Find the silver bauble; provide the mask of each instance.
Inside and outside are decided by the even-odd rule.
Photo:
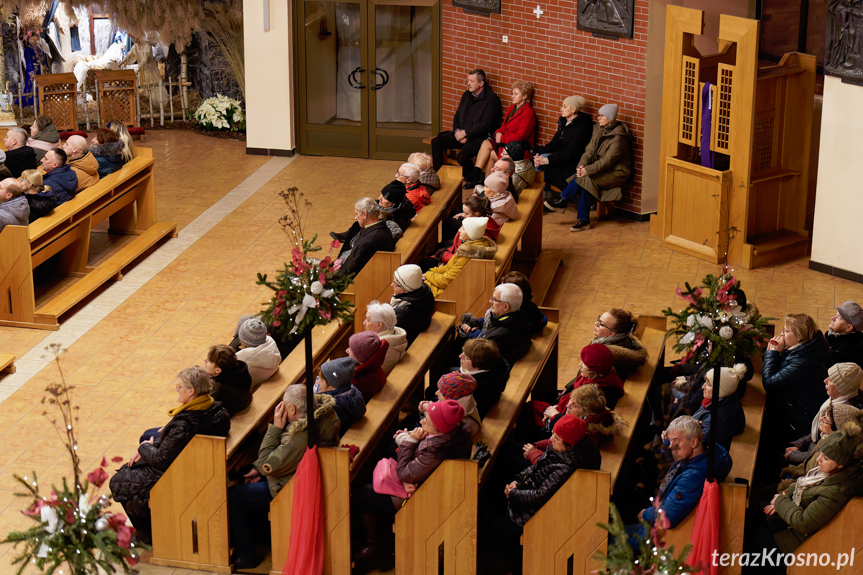
[[[101,532],[107,530],[109,527],[109,522],[106,518],[102,517],[97,519],[95,523],[95,527],[97,531]]]

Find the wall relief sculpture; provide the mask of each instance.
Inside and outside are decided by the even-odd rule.
[[[465,13],[468,13],[489,16],[491,14],[501,14],[501,10],[502,0],[452,0],[452,5],[455,7],[461,7]]]
[[[577,29],[592,32],[594,36],[609,38],[632,38],[634,26],[634,0],[577,0]]]
[[[863,0],[830,0],[828,7],[828,21],[824,62],[824,69],[826,73],[841,77],[843,83],[849,83],[863,85]]]

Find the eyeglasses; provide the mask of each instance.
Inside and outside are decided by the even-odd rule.
[[[504,301],[496,299],[497,298],[492,297],[489,301],[493,303],[505,303]]]
[[[597,325],[600,327],[611,330],[611,328],[601,322],[601,316],[598,316],[595,323]]]
[[[176,389],[178,392],[182,389],[194,389],[192,388],[187,386],[183,386],[178,384],[176,385]]]
[[[395,178],[405,177],[406,178],[407,176],[402,175],[399,170],[399,172],[396,173]]]

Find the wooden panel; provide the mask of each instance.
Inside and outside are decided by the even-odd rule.
[[[364,331],[363,322],[365,317],[366,307],[371,301],[376,300],[382,303],[389,303],[392,296],[392,288],[393,274],[400,265],[401,257],[400,253],[386,252],[376,252],[369,261],[356,276],[353,282],[347,289],[345,293],[353,293],[356,297],[357,307],[354,313],[354,334]]]
[[[699,76],[699,59],[683,55],[680,88],[680,125],[679,142],[692,146],[698,146],[697,134],[700,123],[700,116],[699,111],[700,105]]]
[[[97,82],[101,122],[103,126],[112,121],[118,121],[127,126],[134,126],[136,119],[136,100],[137,80],[135,70],[96,70],[95,74]]]
[[[749,225],[747,231],[747,239],[767,233],[778,231],[780,207],[782,201],[783,179],[773,179],[754,184],[751,188]]]
[[[542,183],[538,177],[531,186],[522,191],[517,205],[519,214],[518,218],[505,223],[502,227],[497,240],[498,250],[495,256],[495,273],[498,280],[508,273],[517,248],[521,242],[519,256],[536,259],[541,248],[542,224]]]
[[[456,305],[456,315],[459,319],[462,314],[469,311],[476,317],[482,317],[489,306],[489,301],[497,284],[494,260],[487,260],[471,259],[437,299],[451,301]]]
[[[532,293],[532,301],[538,306],[542,306],[549,289],[553,281],[557,271],[562,261],[563,251],[560,249],[543,249],[540,254],[530,274],[529,281]]]
[[[51,117],[55,126],[59,131],[78,129],[77,114],[77,79],[73,73],[63,73],[59,74],[42,74],[35,77],[39,93],[39,114]]]
[[[734,89],[734,78],[735,66],[724,64],[718,64],[717,95],[713,110],[715,116],[712,122],[711,145],[711,150],[722,153],[729,154],[731,149],[731,140],[732,96]]]
[[[16,322],[33,324],[34,320],[35,305],[28,226],[5,226],[0,233],[0,244],[2,248],[0,252],[0,325],[12,325]]]
[[[804,554],[808,563],[803,565],[796,564],[787,568],[788,575],[857,575],[861,572],[860,561],[861,557],[854,557],[856,565],[851,565],[849,555],[853,551],[858,555],[863,546],[863,524],[860,520],[863,515],[863,498],[855,497],[828,523],[795,550],[796,554]],[[823,566],[808,561],[813,558],[814,553],[820,558],[822,554],[829,554],[830,558],[827,565]],[[834,561],[838,564],[843,558],[845,563],[841,568],[836,565],[829,564]]]
[[[11,354],[0,354],[0,370],[4,373],[15,373],[16,369],[14,365],[14,361],[16,360],[16,356]]]

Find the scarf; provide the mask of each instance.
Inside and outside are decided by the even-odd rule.
[[[463,374],[474,376],[474,375],[486,372],[490,370],[485,370],[479,369],[472,371],[466,371],[462,368],[460,366],[459,371]]]
[[[202,395],[185,404],[181,404],[174,408],[168,410],[168,414],[173,417],[184,411],[205,411],[214,405],[215,401],[210,395]]]
[[[618,333],[610,336],[600,337],[596,337],[590,342],[593,344],[614,345],[619,345],[623,341],[629,337],[629,333]]]
[[[825,413],[832,399],[828,398],[822,405],[813,420],[811,427],[811,439],[813,442],[817,442],[821,434],[819,429],[820,425],[820,419]],[[835,404],[847,404],[850,399],[856,396],[858,392],[856,391],[850,394],[841,396],[832,401]]]
[[[704,398],[701,403],[702,407],[706,409],[706,407],[707,409],[712,402],[713,401],[709,398]]]
[[[797,480],[792,498],[794,503],[799,506],[801,501],[803,492],[808,488],[815,486],[823,482],[828,476],[816,466],[805,475]]]

